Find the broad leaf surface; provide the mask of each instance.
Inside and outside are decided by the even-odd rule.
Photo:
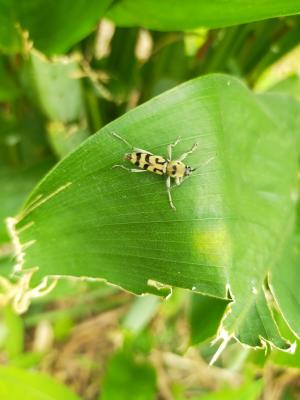
[[[119,0],[111,9],[108,15],[111,18],[120,26],[142,26],[146,28],[161,30],[182,30],[196,28],[202,26],[215,28],[233,25],[280,16],[296,14],[300,14],[300,5],[298,0],[242,0],[232,0],[229,2],[225,0],[217,0],[208,2],[204,0],[186,0],[184,3],[179,0],[165,0],[162,2],[154,2],[151,0]]]
[[[161,95],[117,119],[88,140],[50,172],[31,195],[19,217],[18,230],[21,243],[32,242],[25,250],[25,268],[38,267],[34,282],[47,275],[69,275],[101,278],[135,293],[158,292],[153,282],[181,287],[221,298],[228,298],[228,288],[234,299],[231,311],[224,322],[224,329],[244,343],[254,346],[260,345],[263,337],[282,349],[288,346],[281,338],[274,322],[262,288],[267,274],[274,267],[292,230],[295,211],[295,202],[291,194],[295,189],[297,174],[299,106],[295,100],[274,94],[256,97],[237,79],[221,75],[212,75],[190,81]],[[111,134],[113,130],[136,146],[160,154],[166,154],[166,146],[181,135],[182,139],[174,151],[175,158],[191,147],[193,143],[199,142],[199,149],[188,158],[188,164],[199,168],[180,186],[171,190],[178,211],[173,211],[168,204],[164,178],[150,173],[135,174],[119,169],[112,169],[113,165],[122,163],[123,156],[129,149]]]

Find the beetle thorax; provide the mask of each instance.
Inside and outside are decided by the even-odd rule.
[[[167,167],[167,174],[171,177],[176,178],[180,178],[184,177],[185,173],[185,168],[186,168],[185,164],[180,161],[174,160],[173,161],[169,161]]]

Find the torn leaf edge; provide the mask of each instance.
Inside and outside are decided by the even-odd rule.
[[[292,343],[281,335],[280,331],[271,311],[271,305],[266,295],[266,289],[263,284],[261,289],[262,289],[264,293],[265,299],[270,312],[271,317],[278,331],[278,333],[287,344],[289,346],[286,350],[277,346],[271,341],[265,338],[261,335],[257,335],[262,345],[258,346],[251,346],[239,340],[234,333],[229,333],[224,327],[224,323],[226,319],[231,312],[232,308],[236,301],[234,296],[231,290],[230,284],[226,283],[226,288],[228,295],[233,301],[229,302],[222,317],[216,336],[211,342],[211,347],[220,340],[222,341],[220,345],[211,359],[209,363],[210,366],[214,365],[215,363],[226,348],[231,339],[233,339],[246,349],[261,350],[265,349],[265,353],[268,349],[267,344],[272,348],[270,349],[276,349],[283,352],[293,354],[295,353],[297,345],[296,340]],[[283,314],[280,309],[281,317],[285,320]],[[276,303],[276,300],[271,291],[272,297]]]

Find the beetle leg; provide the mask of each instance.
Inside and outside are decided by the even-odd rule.
[[[166,184],[168,196],[169,203],[171,207],[175,212],[176,210],[176,208],[172,200],[171,191],[171,178],[169,177],[167,177],[166,182]]]
[[[168,155],[168,159],[171,160],[172,158],[172,150],[181,140],[181,139],[179,136],[176,141],[172,144],[169,144],[167,148]]]
[[[190,150],[182,154],[178,159],[178,161],[183,161],[187,156],[191,154],[197,149],[198,145],[198,143],[195,143]]]
[[[176,185],[179,186],[182,182],[183,181],[182,177],[176,177],[175,180]]]
[[[147,170],[140,169],[128,168],[126,166],[122,165],[115,165],[111,168],[121,168],[130,172],[147,172]]]

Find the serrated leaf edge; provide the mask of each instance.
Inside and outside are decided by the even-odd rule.
[[[235,302],[235,298],[232,293],[230,286],[230,283],[226,285],[227,292],[230,296],[232,298],[232,302],[229,303],[226,308],[223,316],[220,322],[216,336],[212,341],[211,346],[221,340],[221,344],[211,359],[208,365],[213,365],[218,359],[222,353],[226,348],[231,339],[233,339],[242,345],[246,349],[251,349],[260,350],[265,349],[265,353],[268,347],[267,345],[268,343],[270,347],[286,353],[295,354],[297,344],[296,341],[292,343],[288,340],[282,337],[289,347],[286,349],[281,348],[277,346],[271,341],[267,339],[260,335],[258,335],[261,345],[259,346],[251,346],[247,344],[240,341],[233,333],[229,333],[224,327],[224,322],[230,313]],[[267,296],[265,296],[268,307],[270,311],[271,317],[278,330],[278,327],[271,311],[271,306]],[[266,289],[264,285],[262,285],[262,289],[265,295]],[[280,309],[281,317],[285,320],[283,314]],[[276,300],[272,292],[272,298],[276,301]]]

